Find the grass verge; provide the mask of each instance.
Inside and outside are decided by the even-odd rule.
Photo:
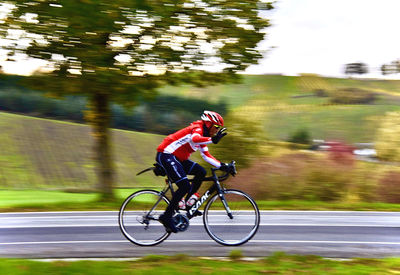
[[[41,211],[68,211],[91,210],[118,210],[124,199],[132,193],[136,191],[136,189],[117,189],[115,192],[116,200],[112,202],[103,202],[99,200],[99,195],[95,193],[75,193],[60,191],[28,190],[0,190],[0,212]]]
[[[135,189],[117,189],[115,192],[116,200],[112,202],[100,202],[98,194],[94,193],[74,193],[58,191],[47,191],[25,190],[14,191],[8,190],[0,190],[0,212],[49,211],[74,211],[107,210],[118,211],[124,199],[132,193],[136,191]],[[358,211],[400,211],[400,204],[378,203],[354,203],[332,202],[292,200],[284,201],[268,201],[256,200],[260,210],[317,210]]]
[[[400,272],[400,258],[374,259],[355,259],[347,261],[338,261],[326,259],[316,256],[286,255],[288,254],[278,252],[267,258],[260,259],[255,261],[245,261],[240,258],[236,259],[222,261],[213,259],[195,258],[184,255],[168,256],[148,256],[135,261],[88,261],[86,260],[70,262],[63,261],[45,262],[17,259],[0,259],[0,270],[6,274],[28,274],[32,275],[39,274],[133,274],[187,274],[188,270],[192,274],[263,274],[295,274],[299,273],[320,274],[396,274]]]

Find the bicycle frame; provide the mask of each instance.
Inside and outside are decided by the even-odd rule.
[[[220,181],[225,181],[229,176],[229,172],[219,177],[215,174],[218,169],[212,167],[212,176],[204,178],[203,182],[212,181],[214,182],[209,189],[204,192],[204,193],[195,204],[188,209],[186,209],[187,218],[190,219],[194,217],[194,213],[203,205],[214,192],[217,192],[225,208],[230,219],[234,219],[232,213],[225,199],[224,195],[223,188],[220,183]],[[165,179],[167,186],[159,193],[164,196],[169,190],[173,196],[175,192],[173,186],[173,184],[169,178]],[[153,208],[154,209],[162,199],[161,195],[159,199],[156,203]],[[192,182],[192,180],[189,181]]]
[[[210,181],[210,186],[205,191],[195,204],[185,210],[174,209],[177,214],[173,217],[175,225],[180,232],[186,231],[189,226],[189,220],[195,216],[199,216],[198,209],[205,203],[203,218],[203,223],[206,231],[211,238],[220,244],[230,246],[235,246],[243,244],[250,240],[256,233],[260,223],[260,215],[258,207],[255,201],[246,193],[236,189],[225,188],[220,182],[227,179],[230,175],[234,176],[236,172],[235,162],[233,160],[222,176],[217,176],[216,171],[221,169],[211,168],[212,175],[204,179],[205,182]],[[120,209],[118,219],[120,228],[124,236],[130,241],[141,246],[149,246],[159,244],[169,237],[171,233],[168,229],[164,230],[159,223],[159,218],[166,204],[170,204],[168,197],[170,197],[169,191],[174,197],[176,188],[170,178],[166,177],[164,188],[160,191],[149,189],[140,190],[132,194],[125,200]],[[253,210],[248,214],[244,214],[243,209],[247,209],[247,207]],[[155,169],[153,168],[147,168],[138,174]],[[150,202],[150,205],[146,203],[142,207],[140,202],[146,201]],[[166,174],[160,173],[154,173],[158,176],[166,176]],[[221,210],[225,209],[225,214],[221,216]],[[147,235],[146,230],[152,234]],[[157,164],[153,165],[157,168]]]

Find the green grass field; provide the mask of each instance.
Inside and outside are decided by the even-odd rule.
[[[96,177],[94,167],[92,147],[93,141],[90,131],[90,127],[85,125],[30,117],[0,112],[0,188],[36,188],[41,189],[64,188],[82,190],[95,188]],[[162,139],[162,136],[151,134],[118,130],[112,130],[114,145],[115,163],[118,175],[117,186],[121,187],[144,186],[155,186],[162,185],[163,181],[148,173],[137,177],[136,173],[152,165],[154,161],[156,151],[155,149]]]
[[[89,211],[103,210],[108,211],[118,211],[122,203],[127,197],[139,189],[115,189],[116,200],[113,202],[99,202],[99,197],[97,193],[74,193],[59,191],[31,190],[0,190],[0,212],[37,211],[74,211],[76,210]],[[353,203],[347,202],[331,202],[313,201],[291,200],[282,201],[266,200],[255,200],[261,210],[320,210],[373,211],[400,211],[400,204],[361,202]],[[154,188],[156,191],[161,189]]]
[[[123,261],[90,261],[86,260],[69,262],[65,261],[42,262],[40,261],[16,259],[0,259],[0,269],[2,274],[13,274],[18,275],[27,274],[31,275],[40,274],[131,274],[185,274],[189,273],[194,274],[295,274],[301,273],[316,274],[396,274],[400,273],[400,258],[374,259],[355,259],[344,261],[333,260],[311,255],[289,255],[279,252],[265,258],[251,261],[243,260],[235,255],[240,256],[240,252],[232,251],[227,260],[209,259],[190,257],[185,255],[165,256],[155,256],[151,255],[137,260]]]
[[[306,129],[314,139],[337,140],[344,141],[348,143],[373,142],[382,116],[388,111],[400,111],[400,106],[380,105],[334,105],[330,106],[308,106],[300,108],[294,108],[283,110],[272,110],[267,112],[264,126],[270,138],[276,140],[286,140],[295,132],[300,129]]]
[[[75,193],[52,190],[54,191],[40,190],[0,190],[0,211],[3,212],[38,211],[93,211],[97,210],[112,211],[118,211],[122,203],[129,195],[138,190],[129,188],[125,189],[114,189],[116,200],[112,202],[107,202],[99,201],[100,196],[96,193]]]

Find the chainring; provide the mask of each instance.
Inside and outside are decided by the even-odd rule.
[[[189,220],[186,215],[178,214],[176,214],[173,218],[176,227],[178,231],[182,232],[187,230],[189,226]]]

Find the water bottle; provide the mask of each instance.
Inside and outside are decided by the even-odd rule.
[[[193,206],[200,197],[201,196],[197,193],[195,193],[187,200],[186,205],[188,207],[189,207]]]

